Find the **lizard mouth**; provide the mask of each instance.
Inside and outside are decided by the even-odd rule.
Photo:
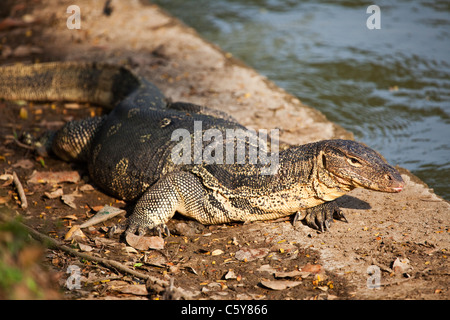
[[[386,183],[377,183],[370,180],[369,179],[361,181],[352,180],[350,181],[345,181],[345,179],[336,175],[342,184],[344,181],[353,187],[367,189],[377,191],[392,193],[397,193],[402,191],[405,184],[402,178],[392,177],[392,175],[386,175],[384,178],[390,182],[386,185]]]
[[[397,193],[402,191],[404,187],[404,183],[405,184],[403,180],[394,180],[396,181],[392,181],[390,185],[386,186],[381,186],[383,187],[377,186],[373,187],[373,190],[384,192],[393,193]]]
[[[400,174],[396,172],[392,172],[394,173],[388,173],[384,175],[384,178],[386,182],[387,180],[389,184],[386,188],[386,192],[398,193],[398,192],[402,191],[405,185],[405,183]]]
[[[404,187],[404,182],[402,182],[404,181],[400,182],[395,186],[389,188],[388,187],[386,191],[388,192],[397,193],[402,191]]]
[[[394,192],[398,192],[402,191],[404,186],[403,185],[401,186],[392,188],[392,189]]]

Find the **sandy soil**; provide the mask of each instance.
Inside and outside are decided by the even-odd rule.
[[[449,299],[449,295],[450,205],[409,172],[400,168],[406,183],[405,190],[398,194],[386,194],[357,189],[339,200],[349,223],[335,221],[331,232],[319,233],[300,223],[293,226],[289,219],[259,223],[204,226],[176,215],[169,226],[173,235],[165,239],[164,250],[136,250],[129,247],[118,235],[108,239],[107,227],[125,217],[121,216],[85,230],[86,239],[65,243],[89,254],[116,260],[134,269],[168,281],[172,278],[175,286],[189,291],[194,299]],[[67,10],[72,1],[43,1],[39,3],[31,1],[8,1],[0,10],[0,22],[1,55],[0,64],[77,60],[110,62],[125,65],[153,82],[171,99],[187,101],[223,110],[233,115],[239,121],[250,128],[281,129],[280,139],[286,143],[299,144],[328,138],[351,138],[352,134],[330,122],[319,111],[307,106],[219,48],[200,38],[197,33],[153,5],[144,5],[137,1],[111,1],[111,15],[104,14],[104,1],[76,1],[81,10],[81,29],[67,29]],[[13,183],[2,188],[0,196],[5,206],[22,215],[28,225],[62,242],[65,235],[73,224],[80,224],[102,206],[108,204],[129,210],[129,206],[106,195],[99,190],[78,191],[85,185],[96,183],[88,178],[85,167],[46,157],[44,168],[40,159],[14,142],[14,132],[30,131],[35,134],[73,119],[99,114],[103,111],[94,106],[62,103],[0,102],[1,159],[0,173],[16,172],[24,185],[29,204],[27,210],[21,209]],[[60,298],[165,298],[164,294],[140,280],[111,268],[76,258],[58,250],[45,250],[43,263],[61,286]],[[74,171],[81,175],[81,180],[75,183],[57,182],[53,184],[27,183],[34,170],[45,172]],[[69,265],[80,265],[82,289],[69,290],[65,287]],[[50,199],[44,194],[61,187],[65,194],[79,193],[73,209],[58,198]]]

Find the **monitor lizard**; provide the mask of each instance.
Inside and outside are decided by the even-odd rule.
[[[256,145],[246,136],[226,137],[227,130],[246,130],[246,128],[224,112],[189,103],[169,101],[155,85],[120,66],[89,62],[55,62],[21,66],[5,66],[0,68],[0,98],[11,100],[22,99],[34,101],[73,101],[94,103],[113,110],[107,115],[68,122],[60,129],[47,135],[45,148],[66,161],[78,161],[87,163],[89,175],[100,188],[117,198],[136,202],[135,209],[126,221],[125,232],[144,234],[149,230],[168,231],[166,223],[177,212],[205,224],[216,224],[239,221],[269,220],[292,215],[305,221],[308,226],[323,231],[329,229],[334,217],[346,220],[335,200],[356,187],[385,192],[400,192],[404,186],[400,173],[386,162],[380,154],[361,143],[350,140],[325,140],[289,147],[277,153],[276,169],[267,174],[268,164],[258,157],[269,149],[258,143],[255,150],[259,152],[257,161],[252,161],[248,151]],[[238,152],[222,154],[228,161],[207,162],[195,156],[207,150],[213,159],[221,149],[211,148],[211,131],[217,143],[243,143],[245,154],[242,161],[237,161]],[[176,131],[183,133],[188,132],[192,141],[180,146],[180,140],[172,137]],[[187,160],[181,163],[174,161],[174,148],[178,148],[175,154]],[[194,141],[197,134],[202,136],[200,144]],[[200,133],[193,129],[201,123]],[[210,134],[209,140],[201,135]]]

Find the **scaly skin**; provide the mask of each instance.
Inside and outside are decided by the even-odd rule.
[[[127,221],[127,232],[143,234],[149,230],[164,230],[167,222],[177,211],[204,224],[212,224],[240,221],[268,220],[295,214],[296,218],[301,217],[309,226],[323,231],[330,227],[333,217],[345,218],[334,200],[357,187],[386,192],[400,192],[404,184],[400,174],[375,151],[359,143],[348,140],[327,140],[288,148],[278,153],[279,165],[273,175],[261,174],[267,164],[249,162],[248,155],[243,164],[173,164],[170,153],[179,141],[172,141],[172,135],[176,129],[186,129],[192,137],[195,123],[202,123],[201,134],[213,128],[224,136],[228,129],[246,129],[232,118],[219,111],[186,103],[169,103],[158,89],[149,82],[134,75],[125,68],[89,63],[50,63],[27,66],[0,67],[0,97],[7,99],[52,100],[64,100],[96,103],[113,109],[108,116],[70,122],[51,136],[51,151],[65,161],[87,161],[90,176],[97,185],[110,194],[118,198],[130,201],[137,201],[134,212]],[[242,142],[248,154],[251,142],[239,137],[235,140]],[[209,143],[202,141],[203,150]],[[195,163],[193,154],[190,163]],[[196,147],[192,141],[192,151]]]

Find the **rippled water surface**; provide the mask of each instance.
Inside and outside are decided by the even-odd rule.
[[[365,24],[370,15],[365,12],[371,2],[350,1],[238,0],[234,1],[216,0],[183,1],[179,0],[154,1],[175,16],[194,28],[203,36],[239,58],[300,99],[304,103],[320,110],[331,120],[353,132],[356,138],[381,152],[391,164],[405,167],[421,178],[441,196],[450,200],[450,1],[375,1],[381,10],[381,30],[369,30]]]

